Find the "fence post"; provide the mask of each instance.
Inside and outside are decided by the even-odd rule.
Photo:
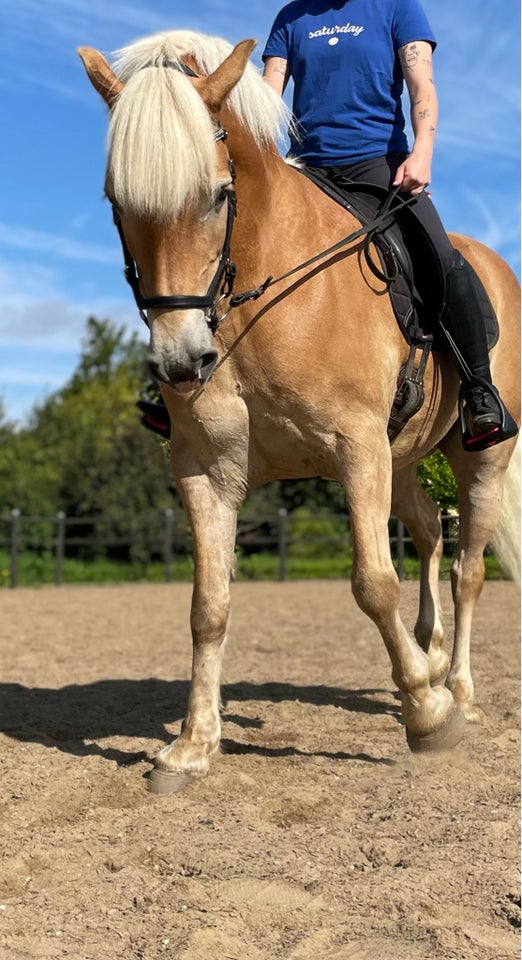
[[[403,522],[397,518],[396,523],[396,545],[397,567],[397,574],[400,582],[404,581],[404,558],[405,554],[404,545],[404,540],[405,530]]]
[[[55,585],[58,586],[62,584],[63,561],[65,548],[65,522],[66,514],[62,511],[58,511],[56,515],[56,528],[55,551]]]
[[[278,544],[279,566],[279,573],[278,577],[279,581],[285,581],[286,577],[286,565],[287,543],[286,529],[287,525],[286,521],[287,515],[287,510],[281,507],[278,511]]]
[[[165,578],[165,582],[171,582],[172,578],[172,569],[171,569],[173,549],[173,510],[169,508],[164,510],[165,522],[164,553]]]
[[[20,510],[13,508],[11,512],[10,550],[9,586],[14,589],[17,585],[17,577],[19,542]]]

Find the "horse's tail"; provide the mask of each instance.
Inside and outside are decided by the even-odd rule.
[[[520,581],[520,538],[521,528],[520,481],[520,463],[521,457],[520,442],[517,440],[505,477],[502,505],[500,519],[496,530],[491,540],[491,545],[495,554],[506,574],[515,581]]]

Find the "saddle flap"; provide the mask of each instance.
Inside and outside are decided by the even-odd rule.
[[[443,311],[445,298],[445,278],[443,269],[430,237],[414,212],[414,206],[401,207],[401,199],[399,195],[390,202],[390,223],[369,234],[378,252],[383,270],[382,279],[387,280],[394,312],[401,331],[408,343],[430,338]],[[381,209],[390,198],[390,192],[374,184],[354,182],[340,176],[333,182],[321,168],[305,168],[300,170],[326,193],[366,226],[379,216]],[[391,277],[387,261],[389,257],[398,267]]]

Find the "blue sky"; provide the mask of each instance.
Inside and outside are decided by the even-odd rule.
[[[247,0],[241,3],[218,0],[39,0],[2,0],[0,12],[0,88],[2,99],[2,124],[0,140],[0,393],[9,419],[23,423],[33,404],[64,384],[75,367],[87,316],[107,317],[143,332],[122,273],[120,249],[107,204],[102,199],[106,121],[105,109],[88,82],[75,50],[78,45],[93,46],[107,53],[155,30],[192,28],[235,42],[249,36],[260,40],[252,59],[259,65],[264,38],[280,5],[279,0]],[[497,250],[520,276],[519,204],[519,5],[491,0],[424,0],[424,7],[439,42],[434,61],[440,112],[431,194],[447,229],[469,234]]]

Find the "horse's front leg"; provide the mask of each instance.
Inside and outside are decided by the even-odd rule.
[[[387,526],[391,502],[391,453],[385,432],[378,434],[374,427],[366,430],[360,443],[351,443],[344,485],[350,514],[354,556],[352,587],[355,599],[363,611],[375,622],[384,640],[392,665],[392,677],[402,696],[402,712],[410,748],[415,751],[448,749],[454,746],[462,736],[464,721],[449,690],[442,686],[431,687],[429,657],[408,633],[399,615],[399,584],[391,559]]]
[[[192,525],[195,569],[191,614],[193,645],[192,674],[187,711],[179,737],[171,744],[163,748],[155,759],[155,767],[150,776],[149,787],[154,793],[170,793],[179,790],[194,778],[201,778],[208,773],[210,756],[218,750],[220,741],[220,674],[230,606],[230,582],[233,567],[237,511],[220,497],[207,476],[199,475],[179,480],[178,487]]]

